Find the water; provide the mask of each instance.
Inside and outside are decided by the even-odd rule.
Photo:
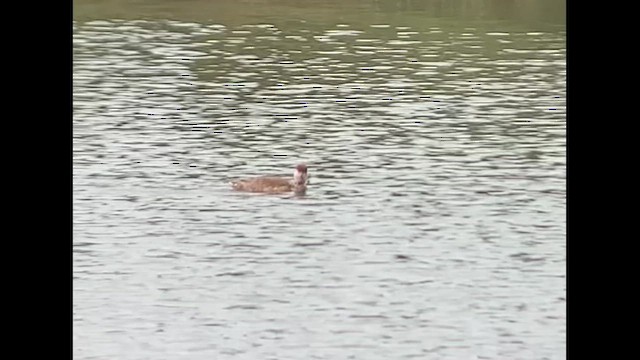
[[[73,329],[74,359],[566,359],[565,197],[566,61],[564,24],[546,2],[515,1],[492,7],[493,2],[444,2],[342,1],[303,6],[288,1],[202,1],[137,2],[124,9],[119,2],[76,2],[74,11],[73,130],[74,293]],[[289,175],[297,162],[308,162],[312,183],[305,197],[245,194],[229,191],[230,178],[277,173]]]

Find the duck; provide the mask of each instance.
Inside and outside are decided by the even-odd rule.
[[[295,168],[293,178],[277,177],[266,176],[250,178],[231,182],[232,189],[238,191],[264,193],[286,193],[293,192],[297,194],[305,194],[308,183],[308,173],[306,164],[298,164]]]

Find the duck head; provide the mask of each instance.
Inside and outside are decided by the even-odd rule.
[[[307,166],[304,164],[301,164],[297,165],[294,172],[293,181],[293,185],[298,186],[305,186],[308,182]]]

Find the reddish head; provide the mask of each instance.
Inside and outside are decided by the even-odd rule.
[[[304,164],[299,164],[298,166],[297,164],[294,174],[294,183],[297,185],[306,185],[308,176],[307,173],[307,166]]]
[[[307,172],[307,166],[304,164],[298,164],[296,167],[296,171],[298,172],[305,173]]]

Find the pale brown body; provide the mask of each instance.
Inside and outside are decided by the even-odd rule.
[[[308,182],[307,171],[306,165],[301,164],[296,167],[293,178],[273,177],[259,177],[236,181],[231,183],[233,189],[239,191],[267,193],[286,193],[290,192],[301,193],[305,193]]]
[[[273,177],[262,177],[260,178],[256,178],[237,181],[232,183],[232,188],[239,191],[258,192],[275,193],[290,192],[295,190],[296,186],[288,179]],[[302,188],[302,185],[297,187]]]

